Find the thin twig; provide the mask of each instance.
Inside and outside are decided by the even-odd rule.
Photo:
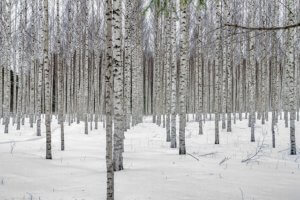
[[[263,140],[260,145],[258,142],[258,145],[256,149],[255,153],[248,155],[248,157],[247,158],[242,160],[241,162],[244,163],[246,162],[247,163],[251,161],[257,161],[257,160],[261,155],[262,151],[263,153],[263,148],[265,147],[264,142],[264,137]]]
[[[226,157],[218,164],[221,165],[230,159],[230,157]]]
[[[210,155],[213,155],[219,152],[210,152],[212,153],[203,154],[198,156],[202,157]]]
[[[198,158],[193,155],[189,153],[186,154],[192,157],[198,161],[199,161],[199,158]]]

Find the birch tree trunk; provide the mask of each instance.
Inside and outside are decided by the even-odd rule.
[[[24,51],[23,53],[24,48],[24,44],[23,29],[20,31],[19,38],[19,43],[18,41],[19,50],[18,55],[19,53],[18,60],[18,64],[19,68],[18,73],[19,71],[18,82],[17,101],[17,130],[20,130],[21,123],[20,118],[21,120],[22,102],[22,90],[23,84],[22,86],[23,80],[23,63]],[[20,11],[20,19],[19,23],[24,25],[23,22],[23,12],[25,11]],[[2,77],[2,67],[0,67],[0,73]],[[2,80],[0,77],[1,83],[0,85],[1,89],[2,89]],[[0,92],[0,94],[2,94],[2,90]],[[1,104],[2,105],[2,102],[0,102]],[[38,136],[38,131],[37,134]],[[1,107],[2,110],[2,106]],[[1,98],[2,100],[2,97]]]
[[[203,114],[203,76],[204,64],[204,60],[203,62],[204,57],[201,51],[202,51],[202,33],[201,20],[201,16],[199,13],[198,20],[198,43],[199,47],[198,48],[198,57],[199,55],[198,62],[198,66],[195,66],[198,68],[199,72],[197,74],[199,78],[198,79],[198,99],[197,97],[198,102],[198,106],[199,124],[199,135],[202,135],[203,133],[203,124],[202,120]],[[196,86],[197,88],[197,85]]]
[[[256,65],[255,54],[254,56],[255,51],[255,47],[254,38],[255,32],[251,31],[249,34],[249,43],[250,47],[249,52],[249,66],[246,66],[250,68],[249,88],[250,94],[249,104],[250,108],[250,115],[249,117],[251,129],[251,142],[255,142],[255,77]],[[250,26],[254,26],[254,17],[255,15],[254,10],[255,8],[253,4],[254,4],[254,2],[250,2],[250,6],[249,8],[251,12],[249,13],[248,20],[250,20],[249,24]]]
[[[125,26],[125,54],[124,73],[124,79],[125,77],[124,84],[124,104],[125,110],[124,108],[125,119],[125,123],[126,129],[130,129],[130,115],[131,105],[130,101],[131,101],[130,97],[131,89],[131,76],[130,78],[131,70],[131,56],[130,54],[131,50],[131,34],[132,34],[130,26],[132,26],[131,19],[132,19],[131,14],[132,10],[131,8],[132,4],[131,0],[127,0],[126,3],[126,7]]]
[[[43,39],[44,43],[43,54],[44,62],[43,60],[43,65],[45,76],[45,113],[46,117],[45,121],[46,129],[46,159],[52,159],[51,144],[51,107],[52,107],[50,103],[51,102],[50,95],[51,90],[50,87],[50,77],[49,60],[48,56],[49,48],[49,24],[48,19],[49,21],[48,4],[48,0],[43,0],[44,11],[43,30]]]
[[[89,12],[88,11],[89,4],[89,0],[86,0],[85,3],[85,41],[84,46],[85,50],[84,65],[84,78],[85,76],[84,83],[84,104],[85,108],[84,115],[84,120],[85,134],[88,134],[88,115],[89,109],[88,92],[89,91],[88,84],[88,79],[89,61],[88,63],[89,58],[88,39],[88,31],[89,26],[88,17]]]
[[[113,28],[113,59],[114,81],[114,171],[118,171],[123,169],[122,146],[123,134],[123,120],[122,122],[123,116],[122,102],[123,94],[122,88],[123,80],[123,66],[121,60],[121,39],[122,29],[121,4],[121,0],[113,0],[113,16],[112,20]]]
[[[227,126],[227,132],[231,132],[232,130],[231,116],[232,114],[232,101],[233,103],[232,95],[233,91],[232,90],[233,83],[232,82],[232,76],[233,72],[232,67],[233,63],[232,56],[232,52],[233,48],[232,47],[234,42],[233,40],[232,34],[231,30],[227,30],[228,37],[227,46],[226,62],[227,72],[227,92],[226,96],[227,102]],[[226,13],[226,21],[229,22],[231,21],[231,10],[229,9],[230,3],[227,4]]]
[[[176,54],[176,16],[175,12],[174,7],[176,8],[176,3],[174,2],[171,4],[173,8],[171,11],[171,18],[172,16],[171,23],[171,51],[170,49],[171,57],[171,142],[170,146],[171,148],[175,148],[177,147],[176,136],[176,96],[177,86],[176,82],[177,78],[177,73]]]
[[[41,136],[41,124],[42,106],[42,97],[43,71],[43,59],[37,59],[37,82],[37,89],[36,100],[37,98],[36,107],[37,107],[36,111],[37,117],[37,123],[36,121],[37,127],[37,136]],[[43,3],[44,2],[40,1],[38,3],[38,14],[41,16],[38,22],[38,29],[43,29],[43,23],[41,23],[41,21],[43,22]],[[38,46],[41,50],[43,46],[43,42],[41,38],[43,38],[43,34],[39,34],[38,36],[39,40]],[[43,56],[40,49],[39,54],[42,58]]]
[[[180,81],[179,90],[179,99],[180,109],[179,116],[180,120],[179,125],[179,154],[186,154],[185,139],[185,134],[186,114],[186,92],[187,86],[186,82],[187,77],[188,57],[187,49],[188,47],[188,32],[189,30],[187,24],[188,24],[187,19],[187,7],[188,7],[187,3],[182,0],[180,3],[180,29],[181,33],[180,42],[180,68],[179,83]]]
[[[113,67],[112,62],[112,16],[113,12],[112,5],[112,0],[106,0],[106,37],[106,62],[105,81],[106,85],[105,94],[105,103],[106,125],[106,156],[107,178],[107,185],[106,200],[114,200],[114,176],[113,155],[113,149],[112,126],[112,119],[113,97],[113,85],[112,87],[113,82],[112,71]]]
[[[166,56],[166,62],[165,66],[166,76],[166,117],[166,141],[169,142],[171,141],[170,128],[170,121],[171,105],[170,107],[171,101],[171,62],[170,64],[171,58],[170,59],[171,53],[171,32],[172,26],[171,28],[172,13],[170,13],[165,17],[167,18],[166,27],[166,52],[165,50]]]
[[[295,107],[296,103],[295,96],[295,70],[294,49],[293,44],[295,40],[294,41],[295,33],[295,29],[288,29],[287,32],[287,65],[284,67],[286,80],[287,98],[288,102],[288,107],[290,114],[290,146],[291,144],[290,150],[290,154],[292,155],[296,155],[297,153],[296,143],[295,132]],[[288,23],[290,24],[294,24],[295,22],[295,16],[293,12],[294,5],[294,1],[292,0],[288,0],[287,2],[288,16]]]
[[[38,62],[37,64],[38,66],[38,80],[37,97],[37,136],[41,136],[41,110],[42,104],[41,100],[42,96],[42,78],[43,68],[42,70],[43,65]]]
[[[219,69],[222,64],[222,47],[221,34],[221,30],[219,29],[216,34],[216,46],[217,44],[216,51],[215,71],[215,103],[214,107],[215,115],[215,144],[219,144],[219,94],[220,90],[219,79],[220,78]],[[216,25],[219,27],[221,27],[221,4],[220,0],[217,0],[216,3]]]
[[[4,123],[5,127],[4,129],[4,133],[8,133],[8,128],[10,120],[10,89],[11,83],[10,76],[11,62],[12,46],[11,19],[11,10],[12,4],[11,0],[6,0],[5,3],[5,13],[4,18],[6,26],[5,25],[6,31],[6,35],[5,44],[4,49],[5,47],[5,56],[6,66],[4,66],[4,83],[3,87],[4,93],[4,100],[3,105],[4,103],[4,110],[3,108],[4,114]]]

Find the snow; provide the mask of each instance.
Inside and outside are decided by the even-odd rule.
[[[192,121],[187,123],[186,134],[187,155],[178,155],[178,149],[169,149],[169,143],[165,142],[165,129],[151,123],[151,117],[145,117],[144,122],[126,132],[124,160],[124,170],[115,174],[115,200],[194,200],[203,199],[208,200],[221,199],[236,200],[247,199],[280,200],[284,199],[295,200],[300,200],[300,152],[295,156],[289,156],[289,128],[284,128],[284,121],[280,120],[276,133],[276,148],[272,149],[271,142],[270,124],[262,125],[257,119],[256,130],[256,143],[250,143],[250,130],[247,126],[247,119],[232,125],[233,133],[227,133],[225,129],[220,131],[220,145],[214,145],[214,121],[207,121],[204,125],[204,135],[198,135],[198,123]],[[100,122],[98,130],[92,130],[88,136],[84,134],[83,123],[65,126],[65,136],[66,148],[64,152],[60,151],[60,130],[55,119],[53,119],[52,136],[53,160],[45,160],[45,133],[40,137],[35,136],[35,127],[30,129],[28,121],[18,132],[14,127],[10,127],[10,134],[3,134],[3,125],[0,129],[0,200],[16,200],[20,199],[41,200],[86,200],[105,199],[106,187],[105,142],[105,131]],[[263,149],[253,161],[246,163],[240,162],[253,154],[263,142]],[[296,121],[296,137],[299,148],[300,134],[300,123]]]

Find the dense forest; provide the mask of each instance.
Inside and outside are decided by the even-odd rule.
[[[300,117],[300,0],[235,0],[229,1],[217,0],[72,0],[0,0],[0,102],[1,106],[0,115],[2,122],[4,135],[21,130],[28,123],[34,136],[41,137],[45,134],[45,159],[56,159],[52,154],[53,143],[51,139],[54,123],[59,127],[59,146],[61,151],[68,150],[67,128],[76,124],[82,126],[81,134],[88,135],[91,131],[105,129],[106,143],[107,200],[114,200],[114,172],[127,169],[123,166],[125,147],[125,133],[144,122],[145,118],[151,116],[151,122],[164,129],[164,141],[181,155],[191,154],[186,150],[187,124],[196,122],[197,134],[205,135],[205,127],[209,121],[213,121],[214,145],[226,144],[221,136],[223,131],[234,134],[235,124],[246,120],[245,128],[249,129],[248,143],[256,143],[261,133],[256,129],[262,125],[271,124],[266,134],[270,135],[271,148],[276,149],[280,139],[279,123],[283,122],[289,133],[288,154],[293,155],[299,154],[296,143],[297,127]]]

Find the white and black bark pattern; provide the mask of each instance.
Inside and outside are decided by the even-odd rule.
[[[201,42],[202,36],[202,28],[203,30],[201,23],[201,16],[199,13],[198,20],[198,60],[198,66],[195,67],[197,67],[199,72],[197,73],[198,79],[198,86],[196,85],[198,96],[198,105],[197,110],[198,108],[199,122],[199,135],[202,135],[203,133],[203,124],[202,120],[203,114],[203,81],[204,61],[204,57],[201,51],[202,45],[202,40]]]
[[[222,72],[219,73],[222,74],[222,98],[221,103],[222,121],[222,129],[226,129],[226,113],[227,95],[227,87],[226,87],[228,82],[227,79],[227,51],[228,51],[227,47],[228,43],[223,34],[224,34],[224,31],[222,31],[222,38],[223,42],[222,49],[222,65],[221,63],[222,68]]]
[[[45,76],[45,113],[46,117],[45,121],[46,129],[46,159],[52,159],[51,144],[51,110],[50,87],[50,80],[49,59],[48,55],[49,49],[49,24],[48,19],[49,21],[48,4],[48,0],[43,0],[44,15],[43,26],[43,36],[44,42],[43,47],[44,45],[43,56],[44,60],[43,65]]]
[[[113,78],[112,73],[113,69],[112,60],[112,15],[113,11],[112,6],[112,0],[106,0],[106,37],[106,56],[105,54],[106,59],[105,77],[105,103],[106,125],[106,156],[107,178],[107,185],[106,200],[114,200],[114,177],[113,154],[113,146],[112,123],[113,101]]]
[[[199,78],[198,83],[198,92],[199,96],[198,98],[199,100],[198,105],[199,123],[199,135],[202,135],[203,133],[203,74],[204,64],[203,59],[204,59],[202,54],[200,54],[200,60],[198,66],[199,73],[198,74]]]
[[[216,51],[215,70],[215,92],[214,101],[215,123],[215,144],[219,144],[219,103],[220,85],[219,86],[220,79],[220,75],[219,71],[220,67],[222,64],[222,47],[221,34],[222,34],[220,29],[218,29],[216,34]],[[217,27],[221,27],[221,4],[220,0],[217,0],[216,3],[216,23]]]
[[[261,121],[264,126],[265,123],[265,115],[269,113],[266,112],[266,94],[267,96],[266,89],[267,83],[266,81],[267,77],[267,73],[268,59],[266,58],[262,60],[260,64],[261,64],[261,72],[262,70],[261,79],[261,110],[262,116]],[[263,46],[263,52],[266,52],[267,46],[267,33],[262,34],[262,38],[266,41],[262,44]],[[268,17],[266,12],[264,12],[262,18],[262,23],[265,27],[267,17]],[[266,1],[263,1],[263,5],[265,6]]]
[[[263,59],[261,66],[262,64],[262,86],[261,90],[262,100],[261,104],[262,102],[261,108],[262,106],[262,123],[264,126],[265,122],[265,117],[268,113],[266,111],[266,85],[267,69],[268,63],[266,58],[264,61]]]
[[[131,0],[126,0],[126,6],[125,25],[125,47],[124,70],[124,79],[125,77],[124,84],[124,102],[125,128],[128,129],[130,128],[130,115],[131,105],[130,101],[131,85],[131,76],[130,78],[131,70],[131,53],[130,55],[131,49],[131,30],[130,26],[132,26],[132,24],[131,19],[132,21],[131,14],[132,10],[131,8],[132,4]]]
[[[155,79],[156,85],[156,98],[155,105],[156,119],[156,123],[159,127],[161,124],[161,118],[162,113],[161,109],[162,101],[161,103],[162,98],[161,93],[163,87],[162,86],[162,67],[163,69],[162,62],[162,57],[163,49],[162,44],[163,36],[162,38],[163,32],[162,34],[163,28],[163,19],[161,14],[159,17],[160,8],[161,10],[160,6],[158,6],[156,12],[158,12],[159,20],[158,18],[157,35],[157,39],[156,37],[157,42],[157,46],[156,53],[157,57],[155,65],[155,68],[157,73],[155,77],[156,77],[156,81]]]
[[[94,123],[94,127],[97,131],[98,127],[99,113],[99,101],[100,103],[99,96],[99,89],[100,91],[99,83],[100,79],[101,81],[99,74],[100,56],[100,49],[97,48],[96,51],[95,59],[94,72],[94,80],[95,82],[93,88],[94,86],[95,97],[94,101],[95,105],[94,112],[95,112]]]
[[[210,88],[209,83],[209,69],[208,60],[209,60],[205,54],[204,55],[207,59],[204,60],[203,63],[204,64],[203,69],[203,102],[203,117],[202,117],[204,124],[207,118],[207,114],[209,113],[210,106],[209,105],[210,101],[209,96],[210,96],[209,89]]]
[[[37,63],[37,74],[38,72],[37,79],[37,100],[36,104],[37,108],[37,129],[37,136],[41,136],[41,123],[42,105],[42,93],[43,75],[43,63],[40,63],[40,61],[38,58]],[[38,12],[41,17],[41,18],[39,21],[39,26],[41,26],[40,21],[41,20],[43,20],[43,3],[41,0],[39,3],[39,12]],[[42,39],[38,41],[40,42],[39,43],[38,46],[41,47],[43,46],[43,42]],[[43,39],[43,34],[41,34],[41,39],[42,37]]]
[[[43,68],[42,70],[43,65],[38,62],[37,64],[38,66],[38,77],[36,78],[38,78],[37,82],[38,80],[37,95],[37,136],[41,136],[41,108],[42,104],[41,100],[42,94],[42,78]]]
[[[243,88],[244,90],[243,84],[244,78],[243,67],[244,69],[243,60],[238,67],[239,73],[239,120],[242,121],[243,107],[244,104],[243,103],[244,92]]]
[[[181,34],[180,41],[180,65],[179,84],[180,82],[179,89],[179,101],[180,107],[179,118],[179,154],[186,154],[185,139],[185,135],[186,115],[186,86],[187,86],[186,82],[187,76],[188,58],[188,54],[187,50],[188,46],[188,29],[189,31],[187,24],[188,24],[187,19],[187,5],[182,0],[180,3],[180,30]]]
[[[20,130],[21,122],[20,118],[21,120],[22,102],[22,90],[23,84],[22,86],[23,74],[23,55],[24,57],[23,48],[24,41],[23,32],[24,30],[22,29],[19,34],[19,38],[18,47],[19,48],[18,53],[18,62],[19,66],[18,75],[18,81],[17,86],[18,84],[17,99],[17,106],[16,110],[17,114],[17,130]],[[23,24],[23,12],[25,11],[21,11],[20,14],[20,24]],[[0,76],[0,83],[1,81],[0,87],[2,90],[2,80]],[[2,77],[2,66],[0,69],[1,75]],[[0,94],[2,94],[2,91],[0,91]],[[2,105],[2,102],[0,102],[1,104]],[[37,134],[38,136],[38,131]],[[0,107],[2,108],[2,106]]]
[[[171,50],[170,54],[171,60],[171,144],[171,148],[175,148],[177,147],[176,136],[176,96],[177,86],[176,88],[177,73],[176,54],[176,16],[174,8],[171,11]],[[173,8],[176,7],[176,5],[173,1],[172,6]]]
[[[89,60],[89,56],[88,41],[89,37],[88,36],[88,27],[89,29],[88,22],[88,16],[89,0],[86,0],[85,3],[85,31],[84,36],[85,34],[84,52],[84,75],[85,79],[83,80],[84,82],[84,88],[83,86],[84,94],[84,104],[85,108],[84,115],[84,128],[85,126],[84,133],[87,134],[88,134],[88,116],[89,110],[88,91],[89,91],[88,82],[89,78],[88,80]]]
[[[277,75],[278,67],[277,52],[277,48],[278,48],[276,44],[277,37],[277,33],[275,31],[271,33],[272,42],[271,47],[272,47],[271,64],[272,69],[270,74],[271,84],[271,98],[272,118],[272,122],[271,126],[272,136],[272,145],[274,149],[275,147],[275,127],[277,119],[277,113],[276,115],[277,110],[277,106],[278,102],[277,97],[277,84],[278,84],[277,80],[278,74]],[[277,10],[278,10],[276,1],[273,1],[273,24],[271,25],[276,26],[277,26],[277,20],[276,20],[278,16]]]
[[[255,74],[256,68],[255,51],[255,45],[254,38],[255,32],[252,32],[252,30],[249,34],[249,59],[249,66],[247,66],[250,72],[249,83],[250,99],[249,97],[250,115],[249,117],[251,129],[251,142],[255,142]],[[249,19],[247,20],[250,20],[249,25],[252,26],[254,25],[254,7],[253,2],[250,2],[250,7],[249,7],[251,11],[248,17]]]
[[[226,55],[227,79],[227,100],[226,104],[227,108],[227,132],[231,132],[232,130],[231,120],[233,99],[232,100],[232,96],[233,90],[232,92],[233,87],[232,78],[232,67],[233,63],[232,58],[232,48],[234,40],[233,42],[233,38],[232,36],[227,39],[227,45],[226,43],[227,49]],[[230,22],[231,18],[231,12],[229,8],[228,8],[230,5],[230,3],[228,3],[226,9],[226,21],[229,22]],[[229,36],[233,34],[232,33],[230,29],[226,31]]]
[[[58,66],[58,113],[59,111],[58,119],[60,124],[61,136],[61,150],[65,150],[64,129],[64,92],[64,75],[64,69],[65,65],[61,63],[61,58],[58,54],[57,58]]]
[[[35,79],[34,74],[35,57],[35,49],[34,45],[32,46],[31,49],[31,53],[30,68],[30,72],[29,81],[30,79],[29,86],[30,86],[29,89],[30,89],[29,94],[30,106],[29,104],[30,113],[30,117],[29,119],[30,123],[30,127],[33,128],[34,116],[34,83]],[[32,21],[31,24],[31,29],[33,30],[31,34],[32,45],[33,43],[34,44],[36,37],[34,29],[34,21]],[[32,16],[35,16],[35,3],[36,2],[32,1],[31,8]]]
[[[162,38],[163,31],[162,33],[163,29],[162,27],[163,21],[162,16],[160,12],[162,5],[157,1],[155,4],[155,30],[154,51],[154,69],[153,94],[154,98],[153,113],[153,122],[155,122],[159,127],[161,124],[161,115],[162,113],[160,109],[161,107],[161,100],[162,100],[161,96],[162,84],[161,85],[162,77],[162,44],[163,36]]]
[[[64,128],[64,100],[63,96],[64,82],[64,66],[61,61],[62,59],[61,47],[60,23],[59,4],[59,0],[57,0],[56,4],[57,14],[56,18],[57,34],[57,51],[59,52],[57,55],[57,61],[56,61],[58,72],[58,112],[59,114],[58,119],[60,124],[61,134],[61,149],[62,151],[65,150]],[[71,96],[68,96],[68,100],[70,97]],[[70,84],[69,81],[68,84]]]
[[[290,146],[291,144],[290,150],[290,154],[292,155],[296,155],[297,153],[296,143],[295,132],[295,113],[296,103],[295,94],[296,96],[295,89],[295,70],[294,49],[293,44],[295,40],[294,41],[295,33],[295,29],[288,29],[287,36],[287,64],[284,68],[286,81],[285,82],[286,86],[287,104],[288,110],[290,113]],[[294,1],[292,0],[288,0],[288,9],[288,23],[290,24],[294,24],[295,22],[294,6]]]
[[[123,80],[123,66],[121,60],[121,43],[122,25],[121,18],[122,20],[121,13],[121,0],[113,0],[113,16],[112,20],[113,28],[113,58],[114,92],[114,171],[118,171],[123,169],[122,148],[123,132],[123,109],[122,104],[123,92],[122,88]]]
[[[166,56],[165,62],[166,80],[166,116],[167,114],[166,121],[166,141],[169,142],[171,141],[170,128],[170,123],[171,105],[170,107],[171,101],[171,62],[170,64],[171,58],[170,59],[171,53],[171,26],[172,14],[168,14],[167,18],[166,27],[166,52],[165,50]]]
[[[10,87],[11,83],[10,78],[11,60],[12,61],[11,57],[12,53],[11,51],[12,47],[12,43],[11,22],[11,10],[12,4],[11,0],[6,0],[5,3],[5,13],[4,11],[5,29],[6,27],[5,34],[6,34],[5,39],[4,48],[6,65],[4,67],[4,78],[3,85],[4,99],[3,103],[4,109],[3,107],[4,117],[4,121],[3,121],[5,126],[4,131],[4,133],[8,133],[8,128],[10,120]]]
[[[137,80],[137,70],[138,66],[137,65],[137,57],[138,57],[137,53],[137,48],[133,48],[132,53],[132,126],[135,126],[137,123],[137,118],[136,120],[137,112],[137,87],[138,89],[136,78]],[[135,31],[134,37],[136,37],[136,33]],[[136,38],[135,39],[136,41]],[[135,44],[136,46],[136,43]]]

